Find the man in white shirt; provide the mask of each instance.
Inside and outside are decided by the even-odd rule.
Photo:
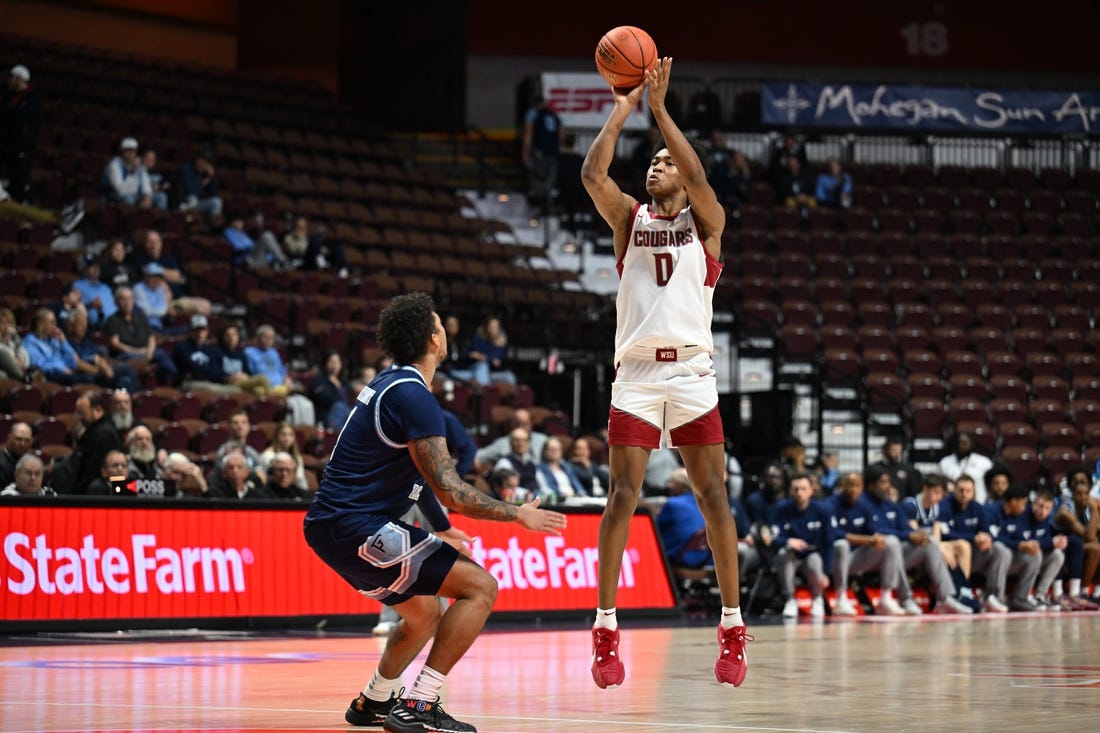
[[[975,500],[983,504],[987,502],[987,492],[983,477],[987,471],[994,467],[991,459],[973,451],[973,439],[968,433],[962,432],[956,435],[954,452],[943,457],[939,463],[939,472],[949,480],[953,481],[961,475],[966,474],[973,477],[975,486]]]

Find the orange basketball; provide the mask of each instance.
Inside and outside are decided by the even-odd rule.
[[[595,54],[596,65],[599,73],[617,89],[630,90],[642,83],[646,71],[654,68],[658,61],[657,47],[651,37],[642,29],[632,26],[619,26],[605,33],[598,43]]]

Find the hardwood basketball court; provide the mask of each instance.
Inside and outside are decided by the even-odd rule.
[[[740,689],[718,687],[710,673],[716,651],[714,625],[623,623],[623,657],[629,673],[625,685],[615,690],[597,690],[589,675],[589,631],[582,622],[568,628],[487,630],[447,680],[446,709],[485,733],[755,731],[789,733],[970,732],[1015,730],[1037,733],[1090,729],[1100,718],[1100,614],[1023,614],[997,618],[936,617],[815,623],[767,624],[750,621],[749,677]],[[9,637],[0,649],[0,730],[10,733],[77,731],[296,731],[349,730],[342,713],[372,673],[384,642],[365,633],[340,632],[275,635],[193,631],[102,633]],[[422,660],[416,661],[405,679],[410,683]]]

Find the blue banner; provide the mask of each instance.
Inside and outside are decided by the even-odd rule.
[[[1100,92],[1021,91],[1000,89],[931,87],[880,85],[819,84],[778,82],[764,84],[761,96],[761,117],[766,125],[857,129],[930,130],[978,133],[994,132],[1055,134],[1100,132]]]

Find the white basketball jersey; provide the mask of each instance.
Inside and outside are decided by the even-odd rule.
[[[615,364],[619,363],[630,348],[637,347],[667,347],[700,346],[712,352],[713,344],[711,329],[714,288],[723,265],[706,252],[697,224],[688,205],[673,217],[654,216],[648,205],[638,204],[635,208],[626,246],[617,266],[620,282],[617,298],[617,323],[615,347]]]

